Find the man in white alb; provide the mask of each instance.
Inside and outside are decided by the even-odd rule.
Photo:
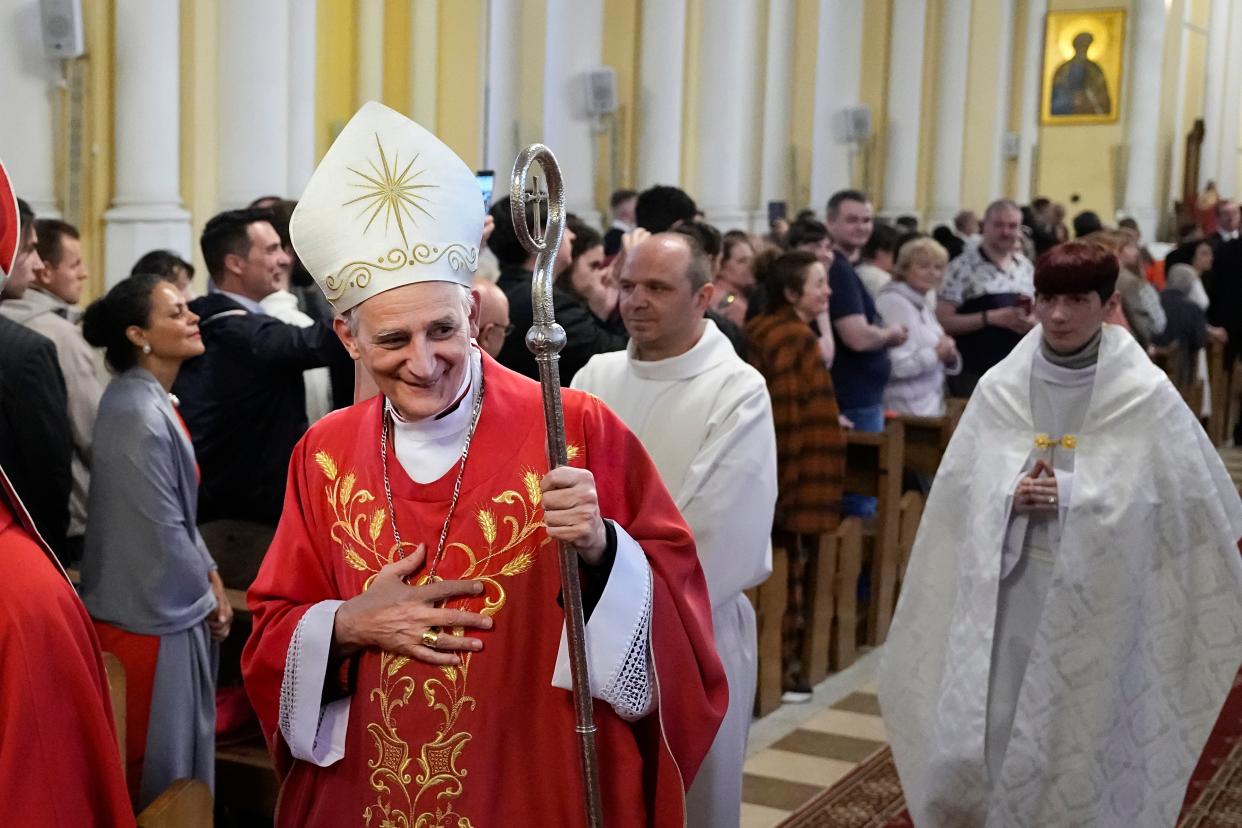
[[[770,401],[763,376],[737,356],[728,339],[703,315],[712,297],[709,260],[688,237],[673,232],[654,235],[632,250],[619,281],[621,316],[631,337],[627,351],[594,356],[575,377],[572,386],[593,393],[607,403],[640,438],[693,533],[710,592],[717,646],[726,670],[730,695],[727,715],[686,801],[689,826],[734,826],[739,823],[743,761],[756,683],[756,627],[754,611],[741,591],[763,582],[771,572],[770,534],[776,498],[776,445]]]

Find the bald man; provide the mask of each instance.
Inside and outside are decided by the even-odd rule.
[[[479,295],[480,310],[478,323],[479,331],[476,340],[480,347],[493,358],[497,357],[503,345],[506,336],[510,328],[509,303],[505,293],[493,281],[481,276],[475,276],[473,286]]]

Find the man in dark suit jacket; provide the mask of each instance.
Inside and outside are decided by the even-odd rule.
[[[202,475],[199,497],[199,522],[228,519],[256,521],[274,525],[280,517],[291,450],[307,429],[302,371],[338,360],[344,350],[332,328],[320,323],[302,329],[266,315],[258,302],[274,291],[289,261],[279,237],[262,210],[235,210],[215,216],[204,228],[201,245],[215,291],[189,304],[199,318],[206,353],[184,363],[173,389],[191,434]]]
[[[1218,254],[1220,247],[1225,243],[1242,238],[1242,208],[1237,201],[1230,199],[1222,199],[1215,204],[1216,229],[1205,238],[1212,248],[1214,254]]]
[[[1225,329],[1228,335],[1228,341],[1225,352],[1225,370],[1230,372],[1234,361],[1242,351],[1242,238],[1233,238],[1227,241],[1217,241],[1211,270],[1204,277],[1210,300],[1207,316],[1209,323]],[[1234,444],[1242,447],[1242,419],[1234,428]]]
[[[68,416],[67,394],[53,341],[5,317],[0,317],[0,467],[4,468],[43,538],[64,561],[71,483],[72,438]],[[43,265],[36,248],[33,210],[19,198],[18,203],[21,226],[18,251],[5,281],[2,296],[18,299]]]

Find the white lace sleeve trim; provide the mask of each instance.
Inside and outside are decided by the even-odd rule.
[[[650,645],[650,630],[653,600],[652,572],[641,547],[623,528],[615,525],[618,543],[617,553],[607,584],[586,628],[587,650],[592,696],[610,704],[621,717],[632,721],[647,715],[656,707]],[[563,629],[552,685],[567,690],[572,686],[565,633]]]
[[[307,611],[295,629],[287,654],[280,695],[279,728],[294,757],[324,767],[331,765],[343,757],[350,702],[348,698],[337,700],[325,705],[321,704],[330,651],[335,614],[342,601],[328,600],[316,604]]]

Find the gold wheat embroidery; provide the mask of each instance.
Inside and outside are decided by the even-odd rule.
[[[369,781],[377,799],[362,811],[363,824],[377,828],[474,828],[470,818],[455,811],[456,801],[462,796],[468,771],[460,762],[473,734],[459,726],[462,716],[476,709],[478,702],[467,690],[473,654],[464,653],[459,667],[445,666],[421,683],[422,699],[440,718],[434,737],[421,746],[416,757],[399,733],[398,711],[411,702],[419,688],[416,679],[406,671],[411,659],[385,652],[380,654],[378,686],[368,696],[378,709],[378,718],[366,725],[373,742]],[[488,505],[475,507],[473,515],[483,544],[477,547],[455,540],[446,548],[460,552],[468,563],[460,577],[484,583],[482,615],[496,616],[506,604],[506,593],[500,579],[518,576],[532,569],[538,550],[551,540],[537,534],[542,527],[540,474],[529,467],[519,474],[519,485],[493,496]],[[368,589],[378,571],[397,557],[396,543],[383,550],[378,543],[389,517],[383,508],[369,508],[375,496],[358,486],[354,472],[341,475],[334,458],[321,450],[313,458],[329,482],[324,491],[335,517],[330,536],[340,545],[346,563],[355,570],[371,573],[363,587]],[[463,628],[453,628],[453,635],[463,635]],[[580,447],[574,446],[573,457],[580,455]]]

